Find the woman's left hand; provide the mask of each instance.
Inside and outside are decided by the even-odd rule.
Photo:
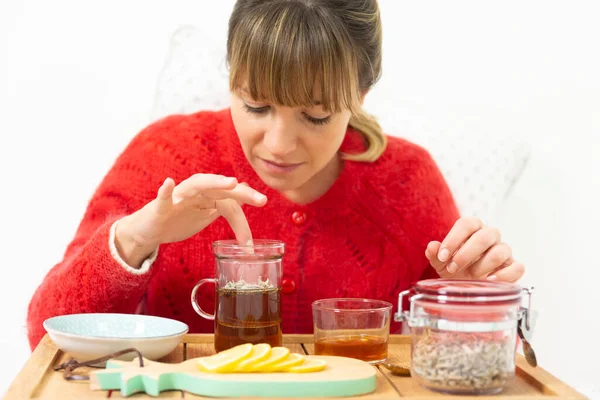
[[[523,276],[525,268],[523,264],[514,260],[511,247],[501,241],[500,233],[497,228],[486,227],[480,219],[471,217],[463,217],[458,220],[441,243],[436,241],[430,242],[426,250],[426,256],[434,268],[442,278],[457,279],[482,279],[515,282]]]

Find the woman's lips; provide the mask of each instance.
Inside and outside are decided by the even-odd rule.
[[[282,174],[285,173],[289,173],[293,171],[304,163],[277,163],[273,161],[266,160],[261,158],[261,162],[266,170],[272,173]]]

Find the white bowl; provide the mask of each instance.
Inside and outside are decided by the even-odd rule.
[[[115,352],[129,348],[137,348],[146,359],[157,360],[167,355],[175,349],[189,329],[188,325],[176,320],[161,317],[133,314],[97,313],[86,313],[59,316],[50,318],[44,321],[43,325],[56,346],[80,362],[103,357]],[[136,352],[131,352],[114,359],[131,360],[136,357]]]

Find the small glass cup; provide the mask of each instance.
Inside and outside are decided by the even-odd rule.
[[[388,354],[388,341],[393,304],[384,301],[358,298],[332,298],[313,301],[312,308],[314,327],[314,350],[316,355],[327,355],[348,357],[362,360],[375,365],[385,360]]]

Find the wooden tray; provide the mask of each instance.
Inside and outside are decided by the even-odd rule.
[[[67,399],[122,398],[118,391],[91,391],[88,381],[65,381],[61,372],[53,372],[53,367],[69,359],[67,355],[57,349],[47,334],[32,354],[26,364],[12,383],[4,398],[8,400],[41,399]],[[517,355],[517,366],[516,377],[511,386],[496,396],[464,397],[470,399],[488,399],[492,400],[505,399],[587,399],[540,367],[533,368],[529,366],[521,355]],[[378,367],[377,376],[377,388],[375,393],[354,398],[364,400],[408,398],[422,400],[443,398],[458,399],[461,396],[447,396],[430,391],[421,387],[410,378],[393,375],[383,367]],[[186,336],[176,350],[160,361],[164,362],[180,362],[186,359],[214,354],[213,334],[191,334]],[[309,354],[313,352],[312,335],[284,335],[284,345],[294,352]],[[404,356],[410,351],[410,337],[402,335],[390,335],[389,359],[392,363],[395,359]],[[161,393],[160,398],[197,399],[205,398],[186,393],[175,391]],[[143,394],[128,397],[134,399],[152,399],[153,397]],[[84,373],[87,369],[81,368],[75,373]]]

